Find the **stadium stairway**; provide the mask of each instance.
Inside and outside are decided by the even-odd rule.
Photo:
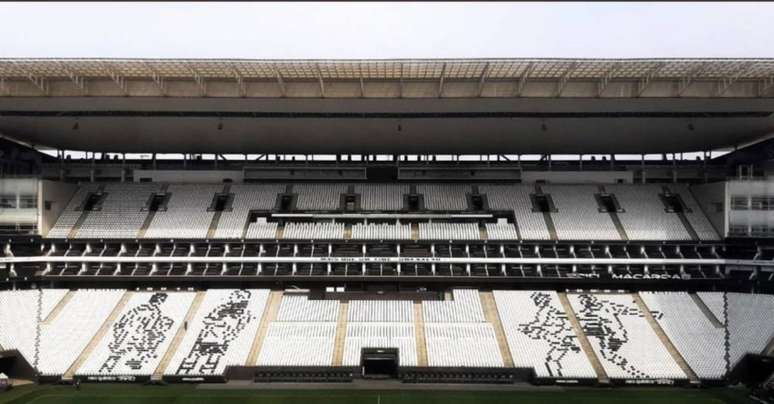
[[[414,301],[414,318],[415,334],[417,353],[417,365],[420,367],[424,367],[428,366],[428,359],[425,332],[425,327],[422,306],[422,301]]]
[[[543,212],[543,216],[546,226],[548,232],[551,240],[558,240],[558,238],[554,222],[550,212]],[[539,184],[535,184],[535,192],[538,194],[543,194],[542,188]]]
[[[485,318],[494,328],[496,338],[500,351],[501,356],[505,367],[514,367],[513,360],[502,323],[499,316],[493,294],[490,290],[485,292],[480,292],[480,299],[482,304],[482,308],[484,312]]]
[[[279,240],[284,239],[284,224],[278,224],[276,232],[276,239]]]
[[[488,233],[487,233],[485,225],[483,223],[479,223],[479,234],[480,240],[488,240]]]
[[[208,229],[207,238],[212,240],[215,236],[221,215],[222,215],[222,211],[215,211]],[[231,184],[226,183],[223,188],[221,192],[227,196],[230,192]]]
[[[187,331],[187,325],[191,322],[199,308],[206,294],[204,291],[198,291],[191,304],[184,319],[173,338],[171,343],[151,377],[151,380],[156,381],[161,381],[165,371],[169,363],[173,357],[184,337]]]
[[[72,239],[76,237],[83,223],[89,215],[89,211],[83,210],[81,214],[76,222],[72,227],[68,235],[68,238]],[[104,184],[98,187],[96,192],[101,193],[106,189]]]
[[[601,363],[596,355],[573,310],[566,293],[560,292],[558,295],[559,300],[575,332],[582,349],[586,355],[596,374],[597,375],[598,383],[602,385],[608,385],[611,383],[610,379]]]
[[[609,215],[618,233],[621,240],[628,241],[629,239],[628,235],[625,230],[622,224],[618,215],[618,212],[614,211],[608,211]],[[607,192],[604,185],[599,185],[598,189],[601,194],[606,194]]]
[[[277,318],[283,294],[283,291],[272,291],[263,313],[258,329],[245,365],[248,366],[255,366],[264,340],[268,332],[269,325]]]
[[[693,241],[699,241],[700,239],[697,233],[688,219],[683,212],[677,212],[676,214],[680,220]],[[662,187],[662,189],[665,194],[673,194],[670,189],[666,186]],[[681,198],[680,194],[676,194],[677,196]]]
[[[694,302],[702,312],[708,320],[712,323],[715,328],[723,328],[723,322],[721,322],[713,312],[709,309],[705,303],[698,294],[694,293],[688,293]]]
[[[140,228],[137,233],[137,238],[144,238],[147,231],[153,221],[156,212],[149,210],[147,215]],[[169,184],[163,184],[158,192],[159,193],[166,194],[168,189]]]
[[[60,300],[54,308],[53,308],[45,319],[43,319],[41,323],[44,325],[48,324],[55,319],[58,315],[66,306],[73,296],[75,292],[73,291],[68,291]]]
[[[774,336],[772,336],[763,352],[766,355],[774,357]]]
[[[340,303],[339,307],[339,311],[337,319],[336,330],[334,342],[334,347],[333,366],[342,366],[344,353],[346,333],[347,333],[347,323],[349,302],[345,301]]]
[[[111,312],[100,328],[91,339],[86,347],[70,367],[62,376],[62,380],[71,381],[76,372],[91,354],[100,342],[108,332],[118,316],[122,311],[127,302],[131,299],[133,292],[129,291],[126,291]]]
[[[658,323],[650,310],[642,299],[639,293],[632,293],[632,296],[636,304],[658,337],[673,359],[688,377],[690,383],[694,385],[700,385],[701,383],[697,375],[690,367]]]

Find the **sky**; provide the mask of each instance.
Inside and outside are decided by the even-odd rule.
[[[599,57],[622,58],[666,57],[771,57],[774,34],[774,3],[501,3],[225,3],[44,3],[0,3],[0,57],[202,58],[297,59],[529,57]]]

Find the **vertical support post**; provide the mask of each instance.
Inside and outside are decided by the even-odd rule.
[[[677,183],[677,171],[676,154],[674,153],[672,153],[672,181],[673,183]]]
[[[92,152],[91,157],[90,177],[90,182],[94,183],[95,181],[95,152]]]
[[[122,153],[121,175],[121,181],[122,183],[126,181],[126,153]]]
[[[641,154],[641,183],[644,184],[646,183],[646,178],[645,159],[645,154]]]
[[[65,158],[65,154],[64,150],[60,150],[58,151],[60,166],[60,173],[59,178],[60,176],[60,181],[64,181],[65,173],[64,162]]]

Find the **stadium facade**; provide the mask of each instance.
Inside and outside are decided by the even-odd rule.
[[[363,377],[396,377],[406,382],[449,382],[605,384],[721,384],[739,381],[739,368],[774,349],[774,184],[770,179],[774,154],[774,59],[704,59],[248,60],[0,59],[0,222],[4,255],[0,260],[0,372],[39,380],[223,382],[236,379],[344,382]]]

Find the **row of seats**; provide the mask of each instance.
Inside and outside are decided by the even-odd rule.
[[[336,322],[338,317],[339,305],[339,301],[329,300],[310,300],[306,294],[285,294],[282,299],[276,321],[281,322]]]
[[[594,379],[596,375],[587,356],[582,349],[576,333],[564,309],[559,301],[557,293],[553,291],[494,291],[493,294],[515,367],[533,368],[538,378],[557,378]]]
[[[52,376],[64,374],[75,361],[102,325],[125,292],[121,290],[100,289],[94,290],[83,289],[72,292],[72,296],[56,317],[50,321],[41,323],[40,347],[38,369],[42,375]]]
[[[214,289],[207,292],[190,323],[186,325],[187,330],[172,359],[164,371],[166,375],[222,375],[228,365],[242,366],[246,363],[268,299],[270,290],[264,289],[249,289],[245,290],[223,289]]]
[[[635,240],[690,240],[691,237],[680,219],[676,214],[667,212],[659,196],[663,191],[659,185],[641,185],[637,186],[619,185],[604,186],[607,191],[615,195],[624,212],[618,214],[619,219],[629,238]]]
[[[275,184],[262,184],[258,185],[248,184],[232,184],[229,192],[233,195],[231,210],[222,211],[214,236],[217,239],[237,239],[242,238],[245,225],[252,210],[263,210],[267,211],[273,209],[277,202],[277,196],[285,190],[285,185]],[[247,238],[264,238],[252,236],[249,228]],[[270,236],[265,238],[275,238],[274,233]],[[252,228],[253,223],[249,224]]]
[[[67,238],[73,228],[77,223],[82,214],[82,211],[78,209],[90,193],[98,189],[98,185],[96,184],[91,183],[80,186],[68,203],[65,208],[59,216],[55,224],[48,232],[48,237],[55,238]]]
[[[384,300],[353,300],[348,303],[347,326],[342,364],[346,366],[356,366],[360,364],[362,348],[398,348],[399,366],[417,366],[418,362],[413,304],[411,301]]]
[[[397,211],[403,209],[404,205],[404,195],[409,194],[410,190],[410,186],[406,184],[355,184],[354,189],[355,193],[360,195],[360,209],[367,211]]]
[[[338,239],[343,239],[344,235],[345,225],[342,223],[326,222],[320,223],[302,223],[292,222],[287,224],[284,228],[283,239],[315,240]]]
[[[425,328],[425,334],[427,347],[428,365],[440,367],[500,367],[504,366],[493,327],[490,323],[426,323]]]
[[[589,185],[577,185],[575,186],[543,186],[543,192],[550,194],[555,205],[556,211],[551,213],[551,215],[558,239],[571,240],[620,240],[620,236],[608,212],[600,212],[594,195],[599,193],[598,187]]]
[[[490,210],[505,211],[509,211],[513,212],[521,234],[521,239],[534,240],[547,240],[551,238],[547,225],[542,213],[538,212],[533,212],[530,194],[535,192],[534,187],[518,185],[517,186],[505,185],[480,185],[479,192],[486,195]]]
[[[477,289],[454,289],[451,293],[451,300],[435,301],[425,301],[422,305],[428,361],[429,366],[456,367],[460,366],[471,367],[502,367],[504,363],[500,353],[493,326],[485,320],[479,293]]]
[[[268,222],[264,219],[259,219],[259,221],[253,222],[249,224],[244,238],[251,239],[275,239],[277,235],[278,224],[274,222]]]
[[[457,223],[435,222],[419,223],[418,227],[419,231],[419,240],[477,240],[481,238],[479,229],[477,223]]]
[[[434,301],[424,301],[422,305],[424,322],[427,323],[484,323],[485,319],[482,308],[478,290],[474,289],[454,289],[452,292],[452,300]]]
[[[672,192],[681,195],[681,198],[689,210],[684,213],[686,218],[701,240],[715,240],[719,239],[718,235],[708,218],[703,212],[687,185],[683,184],[671,184],[667,187]]]
[[[515,225],[507,223],[507,222],[501,219],[496,223],[486,223],[485,226],[488,240],[518,240],[519,238],[518,232]]]
[[[334,184],[295,184],[292,191],[297,195],[296,208],[302,210],[335,210],[339,208],[341,203],[341,195],[347,192],[348,185],[338,183]]]
[[[680,353],[689,366],[700,379],[721,379],[726,374],[727,364],[725,358],[725,331],[721,323],[715,324],[705,315],[689,294],[678,292],[641,292],[640,295],[670,340]]]
[[[351,238],[358,240],[411,240],[411,225],[391,224],[356,224],[351,227]]]
[[[398,348],[399,366],[417,366],[417,354],[415,332],[415,327],[413,323],[402,323],[355,322],[348,323],[342,365],[347,366],[360,366],[362,348]]]
[[[413,305],[411,301],[362,300],[354,300],[349,302],[348,311],[348,322],[366,322],[389,323],[397,322],[414,323],[414,316]]]
[[[330,366],[332,362],[336,329],[336,322],[273,322],[269,327],[257,360],[257,366]]]
[[[75,373],[79,375],[151,375],[159,366],[179,329],[185,330],[164,370],[167,375],[221,375],[227,366],[245,364],[268,302],[269,290],[212,289],[204,293],[191,320],[185,320],[197,294],[190,292],[130,292],[109,289],[91,290],[42,289],[38,290],[0,291],[0,347],[19,350],[44,375],[63,375],[75,362],[111,314],[116,311],[113,322]],[[683,292],[642,292],[640,298],[685,360],[700,379],[721,379],[746,352],[760,353],[774,335],[774,324],[770,321],[774,308],[774,296],[733,293],[703,292],[693,296]],[[687,377],[666,349],[631,294],[571,293],[567,297],[593,350],[609,377],[620,380],[683,379]],[[538,377],[561,379],[591,378],[596,377],[556,292],[550,291],[493,291],[494,302],[515,367],[532,367]],[[485,320],[478,290],[454,289],[447,300],[422,302],[428,365],[440,367],[495,367],[504,365],[493,326]],[[310,300],[307,294],[287,292],[282,298],[275,322],[270,323],[256,363],[261,366],[331,366],[340,302],[333,300]],[[398,348],[401,366],[415,366],[419,361],[412,301],[351,300],[348,307],[342,364],[349,366],[359,365],[361,348]],[[729,334],[729,362],[726,358],[725,325]],[[122,307],[117,306],[123,295],[128,298]]]
[[[544,185],[541,190],[554,201],[555,211],[548,213],[534,211],[532,197],[537,191],[533,185],[486,185],[478,185],[479,194],[484,196],[490,210],[513,212],[515,219],[514,230],[506,229],[501,234],[494,230],[494,239],[508,237],[529,240],[547,240],[552,238],[545,216],[549,214],[559,240],[620,240],[621,236],[608,213],[600,212],[595,197],[604,188],[590,185]],[[75,238],[136,238],[149,213],[143,209],[153,193],[162,191],[162,184],[132,184],[82,185],[47,235],[52,238],[67,238],[80,219],[84,217]],[[677,214],[666,211],[659,195],[668,190],[680,196],[686,207],[685,217],[701,240],[718,240],[717,233],[686,185],[680,184],[663,187],[656,185],[605,185],[604,191],[614,195],[624,211],[616,213],[629,240],[688,240],[692,237]],[[208,210],[215,194],[224,190],[220,185],[196,184],[172,184],[165,190],[170,196],[165,210],[155,212],[144,238],[206,238],[215,213]],[[222,212],[212,235],[218,239],[242,238],[251,211],[275,209],[279,196],[288,188],[281,184],[235,184],[230,187],[231,206]],[[425,210],[463,211],[469,208],[468,195],[473,194],[473,186],[466,184],[417,184],[416,191],[423,198]],[[343,195],[350,191],[348,184],[294,184],[291,191],[297,195],[295,208],[302,210],[336,210],[341,207]],[[352,186],[360,198],[360,209],[367,211],[380,210],[393,211],[405,208],[404,196],[412,189],[408,184],[357,184]],[[102,188],[106,195],[99,210],[84,212],[78,210],[89,194]],[[429,233],[419,235],[424,239],[439,237],[443,239],[480,238],[467,230],[464,236],[455,231],[437,234],[428,229]],[[406,230],[402,228],[395,233],[388,229],[390,237],[403,237]],[[377,237],[381,230],[374,229],[377,234],[366,234],[362,238]]]
[[[340,302],[332,300],[310,300],[306,294],[285,294],[281,301],[276,320],[270,324],[257,361],[258,366],[331,366],[333,359],[334,342]]]
[[[675,380],[687,378],[660,340],[630,294],[569,294],[568,298],[584,332],[587,336],[594,351],[610,379],[668,379]]]
[[[108,375],[134,376],[153,374],[170,345],[194,298],[195,293],[183,292],[172,293],[158,292],[134,292],[105,336],[97,344],[94,350],[76,372],[77,375],[89,376]]]
[[[425,209],[447,211],[462,211],[468,208],[467,194],[472,192],[470,185],[448,184],[421,184],[416,186],[417,193],[423,195]]]
[[[170,195],[166,210],[156,212],[145,234],[146,238],[202,239],[206,238],[215,213],[208,210],[212,202],[213,195],[222,191],[223,187],[215,185],[194,185],[185,184],[181,185],[170,185],[167,191]]]
[[[727,325],[729,333],[729,350],[730,364],[732,368],[747,352],[760,353],[774,336],[774,321],[771,321],[774,310],[774,296],[737,293],[707,292],[699,292],[698,295],[719,321]]]
[[[157,184],[144,184],[107,184],[103,190],[106,194],[100,210],[86,212],[86,216],[76,234],[76,238],[134,238],[142,227],[149,212],[143,210],[147,203],[151,194],[160,190],[161,186]]]

